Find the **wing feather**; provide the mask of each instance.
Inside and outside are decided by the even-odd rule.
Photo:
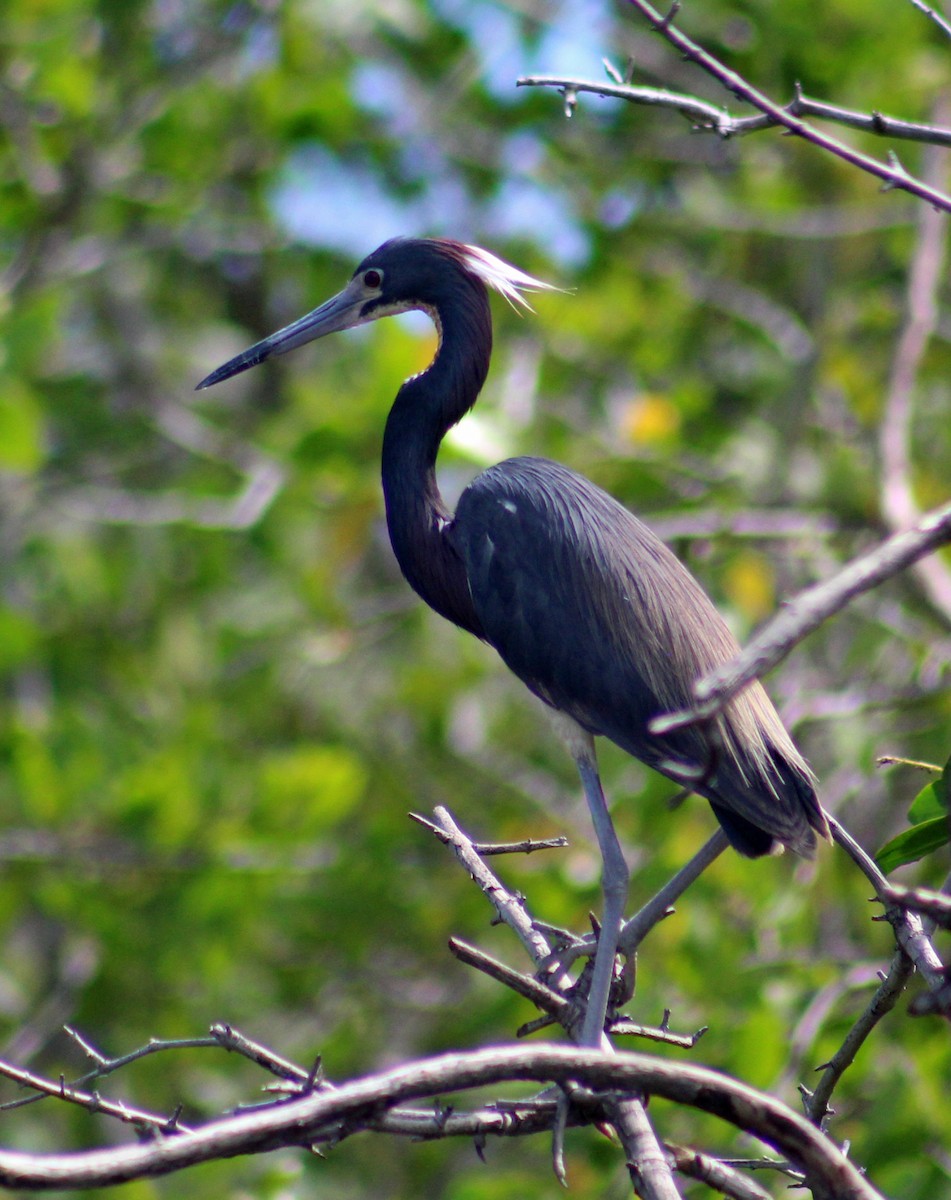
[[[465,563],[473,603],[486,637],[513,671],[547,703],[569,714],[591,732],[606,736],[649,765],[663,769],[665,761],[682,761],[707,774],[695,789],[709,798],[736,848],[751,854],[767,852],[774,838],[804,854],[816,844],[812,829],[827,833],[809,767],[797,751],[762,687],[757,682],[735,699],[718,721],[718,752],[701,730],[692,727],[660,739],[647,731],[651,717],[689,704],[693,681],[738,653],[738,645],[702,588],[664,544],[640,521],[584,477],[548,460],[519,457],[480,474],[460,500],[450,535]]]

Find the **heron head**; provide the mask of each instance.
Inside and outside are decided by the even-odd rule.
[[[530,308],[525,291],[558,290],[480,248],[447,239],[394,238],[382,244],[361,262],[345,288],[310,313],[263,339],[212,372],[198,386],[198,390],[210,387],[258,364],[321,337],[394,314],[416,309],[428,312],[439,323],[441,311],[464,289],[474,286],[496,290],[512,305]]]

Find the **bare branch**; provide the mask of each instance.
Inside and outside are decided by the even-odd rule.
[[[735,119],[722,109],[690,94],[655,88],[545,75],[532,75],[518,78],[515,85],[519,87],[550,87],[574,93],[589,93],[608,98],[616,98],[643,105],[672,109],[697,122],[701,128],[713,130],[725,138],[735,133]]]
[[[899,946],[922,976],[934,995],[944,996],[948,982],[947,972],[931,941],[929,930],[925,928],[918,914],[907,910],[889,899],[890,885],[875,863],[839,822],[827,814],[827,818],[834,840],[844,849],[872,883],[877,898],[885,907],[885,917],[892,926]],[[951,1005],[944,1006],[943,1001],[938,1009],[951,1020]]]
[[[623,1144],[629,1169],[637,1192],[646,1200],[679,1200],[668,1164],[640,1099],[627,1098],[611,1101],[608,1106],[609,1117]],[[551,957],[551,949],[545,937],[531,920],[522,901],[508,892],[475,851],[472,843],[455,823],[447,810],[440,806],[434,812],[438,827],[447,835],[456,855],[494,905],[503,921],[514,930],[536,965]],[[561,1165],[560,1140],[567,1111],[561,1104],[555,1128],[554,1156],[556,1175],[564,1171]],[[570,977],[560,970],[553,982],[565,992],[571,987]],[[602,1046],[608,1054],[614,1052],[608,1036],[602,1036]],[[573,1023],[568,1025],[570,1034],[579,1026]]]
[[[573,93],[587,93],[649,107],[660,107],[675,111],[694,121],[697,132],[713,132],[723,138],[737,137],[781,126],[782,122],[771,116],[736,117],[724,109],[691,94],[658,88],[548,75],[532,75],[518,78],[516,86],[549,87]],[[951,130],[943,126],[907,121],[878,112],[865,113],[847,109],[808,97],[797,87],[794,98],[779,110],[792,118],[812,116],[883,137],[948,147],[951,143]]]
[[[499,918],[513,930],[533,961],[537,963],[551,955],[551,947],[532,921],[523,900],[508,890],[483,862],[471,841],[455,822],[448,810],[441,805],[434,810],[436,824],[432,827],[434,834],[451,847],[459,860],[476,882],[495,908]],[[570,985],[571,980],[566,977],[558,982],[558,986]]]
[[[103,1113],[151,1134],[183,1131],[188,1133],[188,1127],[179,1123],[176,1115],[169,1117],[130,1107],[123,1103],[105,1099],[95,1092],[86,1092],[67,1084],[62,1078],[59,1082],[54,1082],[34,1073],[0,1060],[0,1075],[38,1092],[84,1108],[91,1113]]]
[[[888,902],[921,914],[943,927],[951,930],[951,896],[928,889],[887,886],[883,891],[883,898]]]
[[[547,849],[565,848],[570,844],[564,835],[546,839],[524,839],[516,842],[502,843],[471,843],[474,851],[481,857],[489,857],[507,854],[528,854]],[[429,830],[445,844],[451,844],[451,838],[441,830],[439,826],[419,814],[409,813],[410,818]]]
[[[458,960],[481,971],[518,994],[528,999],[540,1009],[556,1018],[571,1006],[568,998],[535,979],[513,970],[504,964],[458,938],[449,938],[449,949]]]
[[[694,1149],[666,1142],[665,1147],[679,1172],[689,1177],[705,1183],[730,1200],[772,1200],[771,1194],[733,1167]]]
[[[341,1130],[341,1136],[355,1131],[403,1101],[431,1097],[507,1081],[574,1083],[596,1091],[627,1095],[654,1095],[710,1113],[752,1134],[796,1164],[817,1196],[849,1200],[882,1200],[878,1192],[824,1134],[780,1102],[715,1071],[632,1053],[607,1055],[599,1051],[544,1045],[448,1054],[249,1113],[210,1123],[200,1130],[142,1145],[62,1155],[36,1155],[0,1150],[0,1185],[32,1189],[93,1188],[171,1172],[202,1161],[266,1151],[283,1146],[311,1146],[330,1128]]]
[[[892,153],[886,163],[862,153],[806,123],[798,106],[809,102],[797,96],[789,107],[779,105],[683,33],[673,22],[679,6],[675,4],[665,17],[646,0],[629,0],[630,4],[686,59],[716,79],[728,92],[757,109],[761,116],[738,121],[696,98],[657,89],[631,89],[619,84],[605,84],[537,76],[521,78],[517,84],[555,86],[574,99],[581,89],[674,108],[682,112],[689,110],[723,137],[776,125],[879,179],[887,190],[905,191],[945,211],[951,211],[951,197],[910,175]],[[868,119],[871,132],[879,132],[891,119],[872,114]],[[822,117],[841,120],[846,111],[823,105]],[[905,123],[892,123],[892,136],[904,136],[897,129],[904,126],[908,135],[921,140]],[[951,136],[945,129],[940,135],[951,143]],[[859,114],[846,114],[860,120]],[[642,94],[650,93],[650,101]]]
[[[820,1127],[830,1112],[829,1104],[834,1089],[846,1070],[854,1061],[859,1050],[878,1023],[894,1006],[915,969],[911,960],[902,950],[898,950],[892,960],[888,972],[865,1009],[853,1026],[837,1051],[821,1069],[824,1073],[814,1091],[801,1087],[806,1115]]]
[[[924,0],[911,0],[912,4],[936,24],[946,36],[951,37],[951,24],[933,8],[924,2]]]
[[[154,1039],[130,1053],[112,1058],[103,1055],[73,1029],[66,1025],[66,1032],[95,1063],[94,1068],[68,1085],[62,1080],[54,1084],[37,1076],[21,1080],[15,1072],[25,1075],[31,1074],[9,1064],[0,1063],[0,1073],[36,1089],[37,1094],[19,1098],[0,1105],[0,1112],[32,1104],[49,1096],[81,1103],[77,1098],[86,1086],[150,1055],[185,1049],[212,1048],[220,1044],[219,1040],[213,1037],[162,1040]],[[161,1126],[167,1124],[168,1118],[156,1118],[151,1124]],[[97,1104],[93,1111],[108,1111],[103,1104]],[[74,1094],[64,1096],[63,1088]],[[39,1079],[39,1085],[32,1083],[33,1078]]]
[[[225,1049],[239,1054],[280,1078],[300,1083],[307,1083],[313,1087],[320,1061],[309,1072],[277,1055],[268,1048],[248,1038],[228,1024],[215,1024],[210,1028],[211,1040]]]

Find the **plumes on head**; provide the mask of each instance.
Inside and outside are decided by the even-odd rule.
[[[473,245],[446,242],[447,249],[451,247],[453,255],[464,267],[490,288],[496,291],[516,310],[520,308],[533,312],[531,304],[524,293],[539,291],[562,291],[558,287],[534,277],[483,249]]]

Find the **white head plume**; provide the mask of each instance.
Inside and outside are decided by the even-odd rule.
[[[460,244],[459,248],[464,266],[483,281],[489,287],[501,294],[513,308],[534,311],[524,292],[543,291],[562,291],[563,289],[534,277],[483,249],[474,245]]]

